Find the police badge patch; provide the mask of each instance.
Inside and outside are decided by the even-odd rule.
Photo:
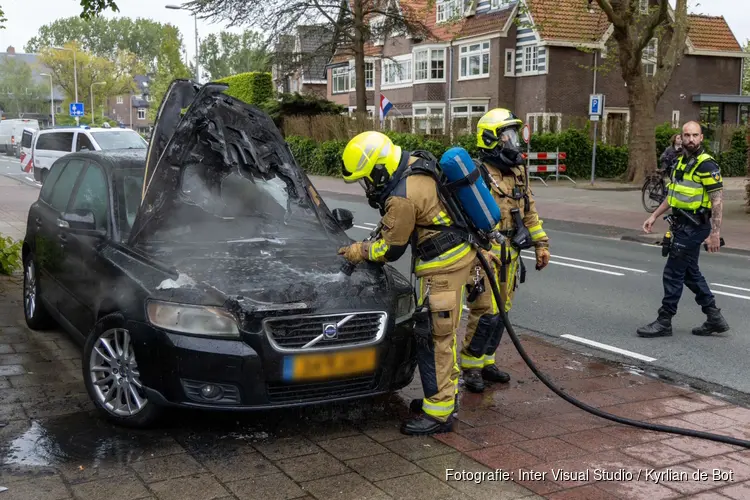
[[[711,172],[711,177],[717,182],[719,182],[721,179],[721,175],[719,170],[714,170],[716,171]]]

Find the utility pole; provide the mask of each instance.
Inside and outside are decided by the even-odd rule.
[[[53,83],[51,74],[44,73],[40,73],[40,76],[48,76],[50,79],[50,107],[51,119],[52,127],[55,127],[55,119],[54,104]]]
[[[93,91],[93,87],[96,85],[104,85],[107,83],[105,82],[96,82],[91,84],[90,90],[91,110],[91,125],[94,125],[95,119],[94,102]]]

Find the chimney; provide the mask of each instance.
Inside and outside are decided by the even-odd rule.
[[[13,55],[15,54],[15,48],[13,46],[9,46],[7,49],[7,53]]]

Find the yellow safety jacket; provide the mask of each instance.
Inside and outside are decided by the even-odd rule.
[[[710,192],[723,188],[723,182],[718,167],[708,172],[700,166],[709,160],[715,162],[711,155],[703,152],[686,163],[683,155],[671,175],[671,181],[668,187],[668,193],[667,200],[670,207],[694,212],[700,209],[710,209],[712,205],[709,195]]]

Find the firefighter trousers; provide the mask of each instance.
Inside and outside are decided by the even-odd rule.
[[[424,393],[422,408],[424,413],[440,421],[446,421],[454,411],[460,373],[457,360],[457,332],[462,312],[462,299],[466,282],[467,266],[457,271],[417,278],[417,291],[418,305],[422,306],[426,302],[429,308],[429,314],[425,314],[424,321],[428,321],[429,325],[421,324],[422,318],[415,327],[415,333],[417,337],[417,358],[419,371]]]
[[[461,369],[479,369],[495,364],[495,352],[499,345],[504,330],[504,326],[497,302],[492,291],[490,283],[478,259],[470,271],[467,283],[467,305],[469,309],[468,323],[461,353]],[[504,309],[506,313],[511,310],[514,293],[518,285],[518,277],[520,266],[520,253],[508,244],[504,253],[501,247],[493,247],[492,252],[505,261],[504,269],[505,279],[501,281],[503,269],[500,265],[491,262],[500,293],[505,305]],[[468,300],[472,289],[475,285],[475,280],[479,281],[483,280],[484,290],[472,301]]]

